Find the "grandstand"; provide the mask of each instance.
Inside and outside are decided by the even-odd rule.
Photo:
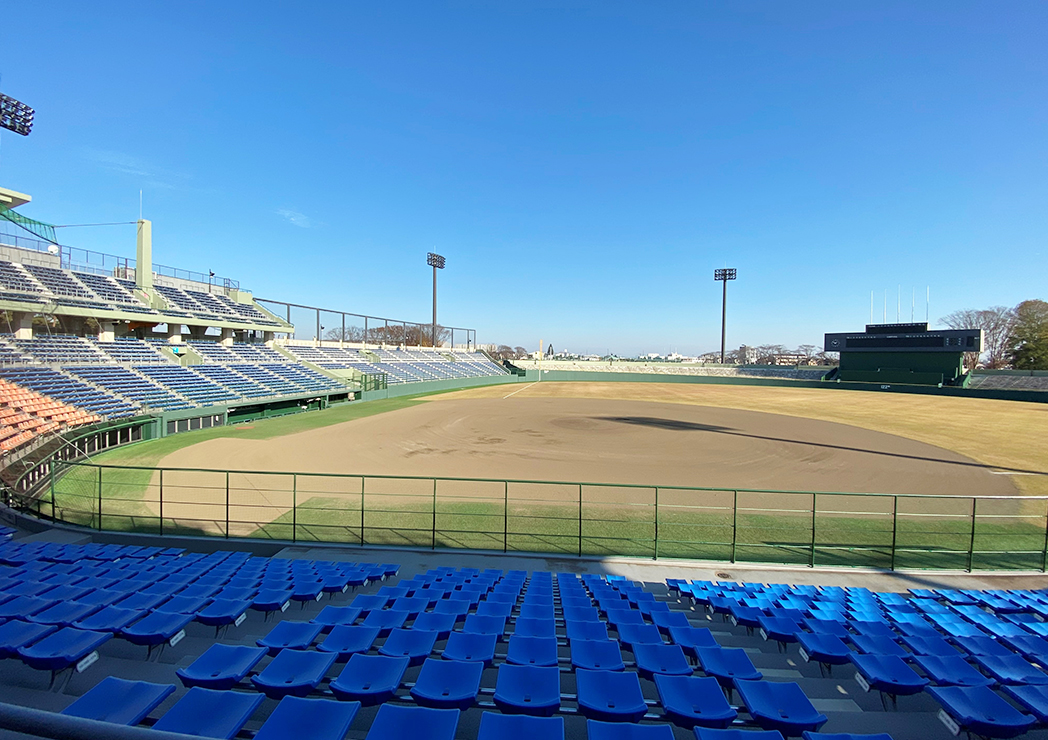
[[[513,360],[514,364],[525,369],[552,371],[636,373],[708,377],[775,378],[791,380],[820,380],[833,368],[822,366],[802,366],[717,365],[619,360],[613,362],[581,360]]]

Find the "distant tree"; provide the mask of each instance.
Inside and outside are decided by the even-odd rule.
[[[363,329],[359,327],[354,327],[350,326],[345,328],[339,327],[327,330],[324,335],[324,339],[330,341],[363,342]]]
[[[783,354],[787,351],[784,346],[780,344],[768,344],[766,345],[761,345],[755,348],[758,364],[774,364],[774,359],[779,355]]]
[[[1048,370],[1048,302],[1034,299],[1021,302],[1014,310],[1015,318],[1008,347],[1008,355],[1014,368],[1024,370]]]
[[[796,353],[802,355],[807,359],[811,359],[815,357],[818,348],[814,345],[804,344],[798,347]]]
[[[528,357],[530,353],[523,347],[519,346],[514,348],[514,359],[524,359]]]
[[[983,354],[986,359],[984,364],[987,368],[998,369],[1008,366],[1008,349],[1016,319],[1016,311],[999,305],[987,309],[963,309],[955,311],[940,319],[940,323],[952,329],[981,329],[983,333]],[[977,367],[981,354],[968,351],[965,355],[965,365],[970,369]]]

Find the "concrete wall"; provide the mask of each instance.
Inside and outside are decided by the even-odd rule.
[[[524,382],[528,378],[522,378],[515,375],[506,375],[502,376],[489,376],[469,378],[460,378],[409,383],[392,384],[386,390],[366,391],[362,392],[362,400],[366,401],[387,398],[449,390]]]

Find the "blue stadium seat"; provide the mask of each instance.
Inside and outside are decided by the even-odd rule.
[[[318,686],[337,658],[336,654],[303,650],[297,650],[288,648],[280,651],[266,667],[263,671],[251,679],[256,688],[270,698],[279,699],[285,696],[306,696]]]
[[[198,687],[220,690],[230,690],[245,677],[248,673],[266,654],[266,649],[220,644],[213,644],[188,667],[177,669],[176,674],[185,687]]]
[[[308,649],[321,632],[321,625],[308,622],[285,620],[276,624],[265,637],[257,640],[256,644],[267,649],[270,656],[275,656],[283,649],[287,648],[301,650]]]
[[[317,647],[319,651],[337,654],[337,661],[347,661],[351,655],[358,653],[367,653],[379,635],[379,628],[373,627],[338,625],[333,627],[328,635]]]
[[[652,612],[651,617],[653,622],[663,634],[669,634],[672,628],[681,629],[691,629],[692,627],[687,617],[683,612],[675,611],[669,611],[667,612]]]
[[[564,717],[535,717],[524,715],[513,715],[490,712],[482,712],[477,740],[538,740],[565,740]]]
[[[452,597],[438,602],[434,608],[434,613],[441,614],[450,614],[455,616],[457,621],[462,621],[469,612],[472,607],[471,601],[465,599]]]
[[[465,710],[473,705],[479,692],[481,679],[484,668],[483,663],[426,659],[416,681],[410,692],[416,703],[422,706],[434,708],[456,708]]]
[[[952,640],[963,650],[971,656],[982,655],[988,655],[1005,656],[1014,654],[1000,642],[993,638],[986,636],[978,636],[974,637],[957,637]]]
[[[669,725],[660,724],[656,725],[644,725],[619,722],[606,722],[591,719],[587,721],[587,734],[588,740],[673,740],[674,736],[672,729]]]
[[[1038,668],[1032,665],[1022,657],[1014,654],[1002,656],[976,655],[972,658],[981,668],[1003,685],[1043,685],[1048,684],[1048,675]]]
[[[693,731],[697,740],[784,740],[782,733],[776,730],[764,731],[753,731],[737,729],[727,729],[705,728],[696,725]]]
[[[73,622],[80,620],[98,611],[99,606],[91,604],[84,604],[74,601],[62,601],[52,606],[27,617],[28,621],[59,626],[71,626]]]
[[[827,722],[827,717],[816,710],[798,684],[790,682],[778,683],[763,681],[737,680],[736,685],[743,703],[757,724],[764,730],[777,730],[786,735],[796,735],[805,730],[815,731]]]
[[[407,629],[393,629],[379,650],[380,655],[392,657],[408,657],[410,665],[420,665],[431,654],[437,638],[437,633],[423,630]]]
[[[797,636],[801,658],[807,662],[811,660],[828,665],[841,665],[849,662],[849,658],[853,651],[839,638],[831,634],[798,632]]]
[[[1038,721],[1043,724],[1048,723],[1048,686],[1042,685],[1032,685],[1026,686],[1021,685],[1017,686],[1004,686],[1003,690],[1026,709],[1034,714]]]
[[[366,740],[402,740],[409,737],[413,740],[454,740],[460,713],[458,709],[436,709],[388,704],[384,704],[380,708],[366,736]]]
[[[238,733],[263,700],[263,695],[226,691],[218,691],[196,687],[191,689],[152,726],[157,730],[230,740]]]
[[[153,612],[142,619],[119,630],[118,635],[133,644],[153,647],[176,639],[178,635],[182,634],[185,627],[194,620],[194,615],[188,614]]]
[[[852,635],[849,640],[858,648],[860,653],[864,654],[881,655],[890,655],[906,659],[912,656],[910,653],[893,639],[885,636],[874,636]]]
[[[509,638],[506,662],[510,664],[540,666],[556,666],[558,662],[558,645],[555,637],[532,637],[513,635]]]
[[[76,717],[125,725],[136,725],[158,706],[175,690],[175,686],[168,684],[156,684],[139,681],[130,681],[108,676],[64,709],[60,714]]]
[[[490,666],[493,662],[497,640],[497,636],[493,634],[481,634],[458,632],[452,632],[449,637],[441,657],[446,660],[471,661],[481,662],[486,666]]]
[[[944,639],[940,637],[919,637],[903,636],[901,639],[904,644],[908,646],[915,655],[945,657],[953,657],[961,655],[957,649],[952,646]]]
[[[335,696],[341,700],[358,701],[365,706],[381,704],[392,698],[397,690],[409,665],[408,659],[383,656],[372,656],[357,653],[351,656],[346,666],[338,677],[330,683],[330,687]]]
[[[802,740],[893,740],[892,736],[886,733],[865,734],[845,733],[826,733],[806,731],[802,733]]]
[[[973,734],[989,738],[1011,738],[1023,734],[1034,724],[1036,718],[1018,711],[992,690],[985,686],[971,687],[949,686],[947,687],[931,687],[926,690],[942,705],[945,716],[940,713],[940,719],[951,719],[955,726],[948,728],[956,734],[955,727]]]
[[[909,695],[919,693],[929,684],[929,680],[920,676],[898,656],[869,654],[852,654],[849,658],[858,671],[856,678],[861,678],[860,684],[891,696]]]
[[[577,669],[602,670],[623,671],[625,667],[618,643],[610,640],[586,640],[578,639],[571,641],[570,646],[571,662],[573,667]]]
[[[353,625],[362,612],[359,608],[351,606],[329,606],[324,607],[317,616],[311,620],[312,623],[320,625],[322,633],[327,633],[331,631],[333,627],[341,625]]]
[[[693,671],[683,651],[680,646],[660,644],[656,645],[648,644],[638,644],[634,646],[633,651],[638,671],[641,677],[650,679],[657,674],[681,676],[691,676]]]
[[[49,634],[33,643],[18,648],[18,655],[25,664],[36,669],[58,672],[75,665],[81,670],[90,662],[97,658],[97,649],[114,636],[110,633],[75,629],[71,627],[65,627]]]
[[[691,728],[700,725],[706,727],[727,728],[738,715],[727,701],[716,679],[712,677],[678,676],[655,674],[654,679],[662,706],[667,716],[674,724],[686,728]]]
[[[527,714],[537,716],[551,716],[559,710],[561,701],[559,668],[554,667],[544,667],[525,665],[514,665],[506,663],[499,666],[494,695],[494,702],[501,712],[508,714]]]
[[[507,618],[512,614],[513,604],[496,602],[490,600],[486,600],[479,603],[475,612],[475,616],[488,617]]]
[[[914,661],[935,684],[941,686],[990,686],[995,682],[981,673],[958,654],[950,656],[915,656]]]
[[[323,699],[315,699],[287,696],[282,699],[260,729],[254,736],[254,740],[286,740],[291,737],[300,740],[343,740],[351,724],[361,705],[357,702],[340,702]]]
[[[604,721],[638,722],[648,710],[645,702],[637,674],[632,672],[622,672],[580,669],[576,671],[577,697],[580,712],[588,718]]]
[[[645,625],[624,624],[617,627],[618,641],[629,648],[637,644],[662,644],[663,640],[658,628],[653,625]]]
[[[210,604],[196,612],[195,621],[218,628],[225,626],[238,624],[242,621],[251,605],[251,599],[236,599],[216,598]]]
[[[457,620],[457,616],[453,614],[443,614],[432,612],[425,612],[418,615],[411,625],[411,629],[416,630],[422,630],[435,632],[438,636],[437,639],[447,639],[450,634],[454,629]]]
[[[9,658],[17,655],[20,648],[31,644],[56,631],[57,627],[53,625],[38,624],[17,620],[12,620],[5,623],[0,623],[0,658]]]
[[[723,688],[732,689],[736,680],[760,680],[763,676],[761,672],[757,670],[744,650],[740,648],[719,648],[698,648],[696,652],[699,663],[705,673],[709,676],[715,677]]]
[[[371,612],[384,609],[393,598],[380,593],[371,595],[361,594],[355,596],[350,606],[359,610],[359,614],[367,614]]]
[[[669,627],[669,635],[672,643],[681,646],[685,653],[697,659],[696,649],[701,648],[719,648],[719,645],[708,628],[686,627]]]
[[[380,636],[388,636],[392,630],[402,628],[408,617],[407,611],[393,610],[379,610],[369,612],[362,623],[366,627],[377,627],[380,631]]]
[[[592,622],[586,621],[582,622],[578,621],[566,621],[566,636],[569,641],[576,640],[596,640],[605,641],[609,639],[606,623],[596,621]]]
[[[556,638],[556,625],[552,618],[546,619],[518,617],[514,623],[514,630],[513,635],[547,638]]]

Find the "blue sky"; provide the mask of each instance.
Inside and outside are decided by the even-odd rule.
[[[35,196],[25,214],[56,224],[134,220],[142,188],[157,262],[235,277],[259,296],[425,322],[431,309],[426,251],[446,254],[449,266],[440,276],[440,320],[478,328],[480,341],[623,353],[712,350],[719,345],[720,291],[711,274],[716,267],[736,266],[740,278],[729,287],[729,344],[821,344],[823,332],[856,329],[869,319],[870,291],[875,290],[878,320],[886,289],[892,321],[901,284],[908,320],[911,288],[931,287],[933,320],[953,310],[1048,297],[1048,4],[1041,2],[802,2],[235,3],[47,2],[22,3],[4,18],[0,88],[37,108],[36,128],[28,139],[4,133],[0,145],[0,184]],[[64,230],[64,243],[133,256],[133,227]]]

